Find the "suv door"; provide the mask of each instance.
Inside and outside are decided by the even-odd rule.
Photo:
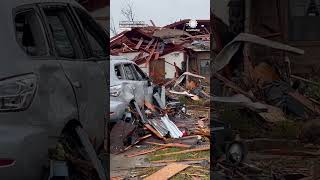
[[[35,88],[35,93],[29,106],[25,109],[21,110],[17,110],[11,113],[2,113],[1,129],[2,145],[4,145],[0,154],[7,150],[8,156],[17,155],[14,172],[6,168],[2,168],[0,172],[1,179],[40,179],[43,172],[43,166],[48,160],[48,149],[55,145],[67,120],[77,118],[78,114],[75,97],[71,87],[60,64],[56,59],[51,50],[51,46],[47,37],[45,27],[41,18],[41,14],[36,5],[22,5],[13,10],[13,25],[15,32],[8,32],[8,34],[15,33],[15,39],[18,46],[24,51],[26,56],[16,56],[21,59],[12,59],[12,64],[16,60],[17,64],[14,68],[14,75],[22,75],[16,78],[22,78],[31,79],[28,81],[17,81],[23,89],[35,78],[35,83],[30,86]],[[11,87],[13,92],[21,92],[21,95],[26,94],[22,91],[16,91],[15,86]],[[20,51],[20,49],[8,49],[10,51]],[[25,92],[30,91],[27,87]],[[32,96],[25,96],[28,99]],[[16,103],[21,102],[17,99]]]
[[[125,63],[121,66],[123,66],[123,72],[125,76],[125,80],[123,80],[123,82],[128,83],[134,85],[135,89],[134,90],[135,101],[139,104],[140,108],[144,106],[145,95],[146,91],[145,87],[144,82],[143,80],[139,78],[138,74],[134,66],[134,64],[130,63]]]
[[[153,88],[151,87],[151,83],[149,77],[137,66],[139,65],[133,64],[137,74],[137,76],[139,80],[143,86],[144,91],[145,99],[150,101],[151,104],[152,102]]]
[[[91,139],[96,141],[99,145],[103,143],[105,126],[105,121],[104,121],[106,106],[106,95],[105,90],[107,89],[105,71],[100,67],[101,65],[98,61],[106,61],[105,57],[93,58],[93,53],[90,51],[92,47],[91,41],[87,41],[87,35],[83,33],[86,30],[81,29],[83,26],[74,12],[71,7],[63,3],[52,3],[41,5],[42,13],[46,20],[46,23],[48,27],[51,41],[55,50],[55,55],[62,67],[74,91],[76,98],[79,112],[79,116],[78,118]],[[101,36],[102,40],[105,37]],[[90,26],[86,28],[91,28]]]

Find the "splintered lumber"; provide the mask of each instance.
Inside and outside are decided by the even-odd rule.
[[[314,103],[304,96],[300,94],[297,92],[289,92],[288,94],[296,100],[298,101],[305,106],[310,110],[314,112],[319,114],[320,113],[320,109],[318,105],[315,103]]]
[[[194,134],[203,136],[208,137],[210,137],[211,136],[210,131],[210,129],[201,128],[200,130],[200,128],[196,128]]]
[[[137,140],[135,143],[125,148],[124,151],[128,150],[129,149],[140,142],[141,141],[148,138],[152,136],[153,135],[150,134],[146,135],[142,137],[141,137],[138,139]]]
[[[255,100],[255,97],[251,94],[243,90],[239,87],[233,82],[229,80],[221,75],[217,73],[212,74],[218,79],[224,82],[225,84],[225,86],[227,86],[232,89],[236,92],[244,95],[248,97],[252,100]]]
[[[183,175],[193,176],[202,177],[208,177],[205,175],[196,174],[184,173],[180,173]]]
[[[145,106],[149,109],[154,112],[156,112],[155,106],[149,102],[147,101],[145,101]]]
[[[165,141],[166,141],[166,138],[160,135],[151,125],[147,124],[145,124],[145,127],[153,133],[159,138]]]
[[[201,161],[208,160],[208,158],[196,158],[194,159],[185,159],[179,160],[175,159],[165,160],[151,161],[153,163],[170,163],[175,162],[190,161]]]
[[[314,103],[304,96],[302,95],[297,92],[289,92],[288,94],[293,98],[298,101],[310,110],[318,114],[320,114],[320,107],[315,103]]]
[[[176,147],[185,148],[189,148],[192,146],[190,145],[178,143],[172,143],[164,144],[152,142],[145,142],[148,144],[161,146],[166,147]]]
[[[160,150],[167,148],[168,147],[162,147],[164,146],[160,147],[159,147],[148,150],[144,150],[136,153],[135,154],[127,155],[128,158],[129,156],[129,158],[138,156],[147,154]]]
[[[258,113],[265,121],[273,123],[282,121],[286,121],[286,118],[284,113],[280,108],[271,106],[270,105],[266,105],[268,108],[268,112],[264,112]]]
[[[210,147],[206,147],[204,148],[198,148],[186,150],[176,152],[168,153],[163,154],[155,155],[156,157],[163,156],[167,156],[179,154],[194,152],[197,152],[210,150]]]
[[[197,135],[192,135],[188,136],[185,136],[180,138],[180,140],[185,139],[190,139],[194,138],[201,139],[201,136]]]
[[[147,163],[145,164],[141,164],[143,165],[137,164],[136,163],[135,168],[142,168],[157,167],[163,167],[169,165],[167,164],[172,164],[170,163]],[[204,160],[200,161],[186,161],[176,162],[174,163],[181,164],[189,165],[196,164],[200,164],[204,162]]]
[[[155,173],[144,179],[145,180],[166,180],[172,177],[185,169],[189,167],[189,165],[173,163],[166,166]]]
[[[120,176],[115,176],[117,177],[111,177],[111,180],[122,180],[125,179]]]
[[[297,79],[303,81],[304,81],[311,84],[318,86],[320,86],[320,84],[316,82],[303,78],[298,76],[292,75],[291,74],[291,78]]]
[[[139,49],[142,44],[144,39],[141,37],[138,43],[134,49]]]
[[[148,50],[153,43],[155,39],[153,37],[151,41],[150,40],[147,46],[146,45],[145,50]]]

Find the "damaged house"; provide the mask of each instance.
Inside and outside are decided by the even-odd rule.
[[[158,84],[162,84],[170,79],[179,77],[183,72],[190,72],[195,74],[199,74],[203,76],[209,77],[210,45],[210,20],[202,20],[192,21],[188,19],[179,21],[164,27],[148,26],[149,27],[134,28],[129,31],[125,31],[111,38],[110,44],[111,54],[114,55],[120,55],[132,60],[139,65],[141,69],[145,72]]]
[[[217,29],[219,34],[211,34],[217,39],[221,39],[227,42],[220,42],[223,48],[219,49],[212,49],[213,59],[211,64],[212,76],[211,83],[214,96],[212,101],[227,103],[236,104],[259,114],[266,122],[273,123],[280,120],[283,121],[290,115],[294,115],[295,119],[301,118],[307,120],[319,117],[320,113],[320,98],[317,94],[319,86],[317,81],[319,64],[317,61],[319,57],[317,41],[319,35],[315,21],[319,17],[318,6],[319,2],[314,0],[306,1],[293,0],[291,1],[274,0],[268,1],[257,1],[231,0],[226,3],[219,4],[219,2],[213,3],[213,11],[211,14],[212,22],[211,27]],[[223,21],[229,23],[226,31],[221,33],[221,29],[215,28],[220,23],[216,16],[220,16]],[[214,10],[223,6],[228,6],[229,12],[228,14]],[[221,14],[213,14],[216,12]]]
[[[262,61],[271,61],[286,60],[290,65],[293,74],[301,76],[305,78],[319,76],[319,70],[320,66],[318,60],[320,57],[319,50],[320,46],[319,42],[320,38],[318,22],[320,13],[320,1],[316,0],[272,0],[264,1],[260,0],[256,1],[251,0],[247,1],[243,0],[228,0],[226,1],[214,1],[213,4],[215,14],[228,24],[230,32],[237,34],[244,32],[257,35],[267,39],[284,43],[301,49],[305,51],[304,56],[293,56],[289,54],[262,47],[255,46],[251,46],[250,51],[250,56],[258,63]],[[222,12],[221,9],[230,9],[226,12]]]

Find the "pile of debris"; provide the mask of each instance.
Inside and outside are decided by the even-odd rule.
[[[254,62],[254,60],[250,59],[245,49],[242,57],[233,57],[243,45],[252,44],[269,47],[274,49],[296,54],[304,54],[304,51],[293,47],[259,37],[254,35],[241,33],[236,38],[223,48],[211,65],[214,75],[215,81],[211,84],[215,92],[211,100],[216,103],[227,103],[241,106],[255,112],[266,121],[273,123],[286,120],[286,115],[293,115],[305,120],[319,116],[320,112],[320,102],[317,101],[299,92],[299,82],[295,80],[303,81],[307,83],[315,83],[311,81],[291,74],[290,60],[287,55],[284,62],[280,61],[274,61]]]
[[[172,92],[172,90],[167,90],[164,85],[160,88],[155,88],[154,91],[152,102],[145,100],[145,106],[142,110],[135,101],[129,106],[129,110],[133,116],[130,121],[134,126],[134,131],[137,131],[137,127],[143,128],[144,133],[146,130],[152,133],[137,139],[139,140],[129,146],[130,147],[136,144],[142,140],[151,136],[151,134],[155,135],[156,137],[164,142],[173,141],[167,139],[177,139],[188,136],[193,135],[203,135],[209,138],[210,137],[209,128],[209,120],[208,113],[209,109],[206,110],[206,116],[192,117],[192,115],[187,112],[187,108],[185,104],[181,103],[176,97],[172,96],[173,94],[166,94]],[[196,131],[192,132],[191,133],[190,129],[195,127],[197,125]],[[191,95],[191,98],[194,98],[198,95]],[[180,94],[188,94],[186,91]],[[127,134],[132,136],[132,133]],[[174,90],[174,94],[177,92]],[[198,121],[197,118],[201,118]],[[179,124],[178,126],[175,124]]]
[[[213,76],[211,80],[212,93],[211,100],[212,104],[217,105],[217,111],[222,112],[225,107],[235,107],[255,117],[259,117],[259,128],[273,129],[279,124],[286,122],[302,122],[305,128],[300,129],[301,132],[297,132],[296,137],[302,139],[304,137],[308,138],[308,143],[312,143],[319,142],[319,131],[314,127],[319,127],[317,123],[320,115],[320,102],[312,98],[308,92],[304,90],[303,84],[307,84],[319,86],[317,83],[305,78],[292,74],[291,65],[289,57],[289,53],[303,55],[304,51],[281,43],[265,39],[252,34],[241,33],[223,48],[210,65],[213,72]],[[318,174],[310,170],[315,167],[307,167],[302,164],[311,161],[310,156],[317,165],[319,156],[319,147],[311,145],[315,150],[309,151],[302,142],[298,140],[299,144],[292,145],[298,150],[291,148],[279,146],[272,146],[271,142],[261,145],[264,151],[254,149],[249,147],[250,153],[246,162],[235,166],[231,166],[222,159],[216,162],[216,171],[214,179],[222,179],[226,177],[232,177],[232,179],[301,179],[312,179],[313,176],[318,178]],[[271,55],[264,60],[256,61],[250,58],[250,55],[256,46],[264,46],[270,48],[274,51],[284,51],[287,53],[280,53],[281,57]],[[258,143],[255,140],[254,147],[258,147]],[[269,137],[264,137],[274,141]],[[289,142],[287,138],[284,142]],[[260,129],[257,131],[264,131]]]
[[[184,96],[196,101],[200,99],[200,98],[207,99],[211,97],[208,93],[208,86],[204,83],[206,79],[205,77],[188,72],[184,72],[179,78],[175,79],[173,79],[165,84],[164,86],[167,87],[169,94],[173,95]]]
[[[149,176],[146,179],[156,176],[162,177],[166,179],[177,174],[190,177],[198,176],[204,176],[200,174],[187,172],[191,169],[198,168],[193,166],[198,166],[207,170],[207,178],[209,175],[210,144],[209,111],[209,107],[194,107],[183,104],[175,97],[175,94],[170,94],[169,86],[155,87],[153,97],[151,102],[146,100],[144,108],[139,107],[137,103],[133,102],[128,108],[132,115],[129,121],[125,119],[119,123],[124,127],[117,128],[117,124],[112,131],[121,131],[126,132],[121,135],[125,146],[115,151],[111,152],[118,155],[124,154],[128,159],[145,155],[153,156],[153,159],[141,165],[136,165],[136,168],[147,168],[154,167],[159,172],[146,172],[139,175],[140,177]],[[168,168],[177,167],[170,174],[162,173]],[[172,81],[178,85],[180,80]],[[182,76],[188,75],[193,76],[193,74],[187,73]]]

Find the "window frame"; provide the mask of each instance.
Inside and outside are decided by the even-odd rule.
[[[27,4],[29,5],[25,5],[19,6],[13,9],[12,14],[12,21],[14,32],[14,37],[17,44],[22,51],[29,57],[36,60],[39,59],[50,59],[54,58],[53,52],[52,49],[46,29],[45,24],[44,24],[41,12],[39,10],[38,6],[35,4]],[[15,20],[18,14],[24,13],[29,11],[34,11],[35,15],[39,22],[39,26],[42,32],[43,38],[46,48],[46,55],[36,56],[32,56],[27,53],[20,45],[18,42],[17,36],[16,35],[17,33],[16,28],[16,24]]]
[[[148,80],[148,77],[138,65],[134,64],[132,64],[134,68],[135,69],[137,74],[141,74],[142,75],[142,79],[139,81],[144,81]]]
[[[50,43],[52,47],[52,50],[56,60],[73,61],[83,61],[83,59],[85,59],[86,54],[84,44],[85,44],[82,37],[80,36],[82,35],[80,31],[76,21],[74,17],[74,15],[70,9],[69,4],[67,3],[51,2],[47,2],[49,3],[44,3],[38,4],[39,10],[41,14],[43,22],[44,22],[45,26],[46,32],[48,35]],[[70,15],[70,19],[72,28],[73,31],[74,29],[75,35],[79,41],[80,48],[78,48],[74,47],[72,42],[71,41],[72,46],[74,49],[75,53],[79,53],[80,57],[74,59],[70,58],[62,57],[58,55],[57,48],[54,41],[53,35],[50,30],[49,24],[47,20],[47,17],[45,13],[45,8],[65,8],[68,16]]]
[[[139,80],[136,74],[135,69],[132,65],[132,63],[124,63],[122,64],[123,68],[123,71],[125,76],[125,80],[132,81],[139,81]],[[125,65],[129,65],[129,68],[132,72],[133,70],[133,78],[135,79],[132,80],[127,77],[127,74],[124,68],[125,68]]]
[[[81,19],[79,16],[79,13],[78,15],[77,10],[82,11],[82,13],[85,13],[89,18],[93,20],[94,23],[97,28],[95,30],[99,32],[100,35],[107,41],[106,43],[105,51],[106,53],[106,57],[96,57],[95,58],[94,53],[90,43],[84,43],[86,50],[89,54],[87,56],[86,60],[97,61],[105,61],[108,57],[108,46],[107,42],[109,41],[109,39],[107,35],[101,26],[96,22],[94,18],[90,16],[86,10],[80,7],[75,7],[77,6],[70,5],[70,8],[74,16],[76,22],[79,27],[79,29],[84,40],[84,42],[88,42],[89,41],[87,36],[86,29],[83,27]],[[99,44],[101,43],[99,42],[98,42]]]
[[[120,80],[126,80],[126,77],[124,72],[123,67],[121,63],[117,63],[119,64],[114,64],[114,71],[115,71],[116,68],[117,67],[119,67],[119,69],[122,79],[119,79],[117,75],[117,73],[116,75],[116,77]],[[115,73],[117,72],[115,72],[113,73]]]

